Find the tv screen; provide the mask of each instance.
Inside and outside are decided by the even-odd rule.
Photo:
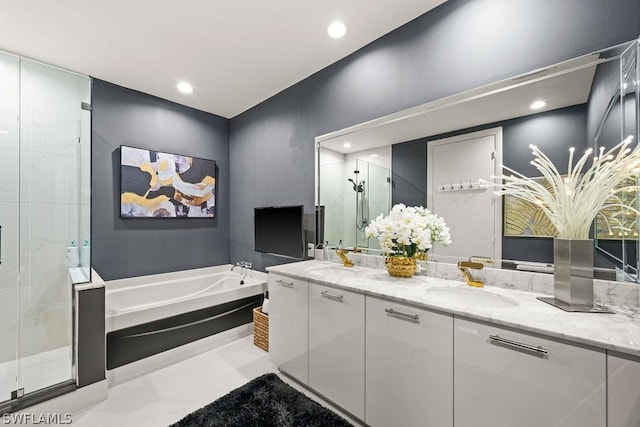
[[[216,206],[216,161],[125,146],[120,147],[121,154],[120,171],[121,177],[120,214],[121,218],[214,218]]]
[[[271,207],[254,208],[255,238],[255,250],[259,252],[270,253],[302,259],[304,250],[303,233],[303,205],[297,206]]]

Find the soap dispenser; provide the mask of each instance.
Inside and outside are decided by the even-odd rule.
[[[79,257],[78,248],[76,245],[75,240],[71,240],[70,245],[66,250],[65,257],[65,262],[66,266],[70,268],[74,267],[78,267],[79,263]]]

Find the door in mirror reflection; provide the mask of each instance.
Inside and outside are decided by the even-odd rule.
[[[428,207],[435,213],[443,217],[450,228],[452,243],[446,247],[436,242],[431,251],[431,259],[439,261],[454,262],[476,256],[497,259],[501,259],[501,240],[494,237],[501,235],[502,204],[500,198],[494,196],[492,189],[480,185],[481,180],[488,181],[491,176],[496,174],[497,167],[501,162],[502,128],[497,128],[428,142],[428,168],[429,174]]]

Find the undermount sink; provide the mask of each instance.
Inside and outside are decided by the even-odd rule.
[[[328,274],[340,273],[348,275],[355,275],[361,273],[361,271],[356,269],[353,267],[346,267],[339,265],[328,265],[326,266],[318,267],[308,271],[311,274],[320,276]]]
[[[517,301],[507,297],[480,289],[464,288],[434,288],[427,291],[428,295],[432,295],[436,298],[440,298],[445,301],[477,307],[494,308],[512,308],[520,305]]]

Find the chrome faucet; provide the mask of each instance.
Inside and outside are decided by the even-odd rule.
[[[237,262],[234,266],[230,267],[232,272],[236,267],[240,267],[241,268],[241,272],[242,278],[240,284],[244,284],[244,280],[248,274],[247,270],[251,270],[252,268],[252,263],[245,261],[240,261],[242,262]]]

